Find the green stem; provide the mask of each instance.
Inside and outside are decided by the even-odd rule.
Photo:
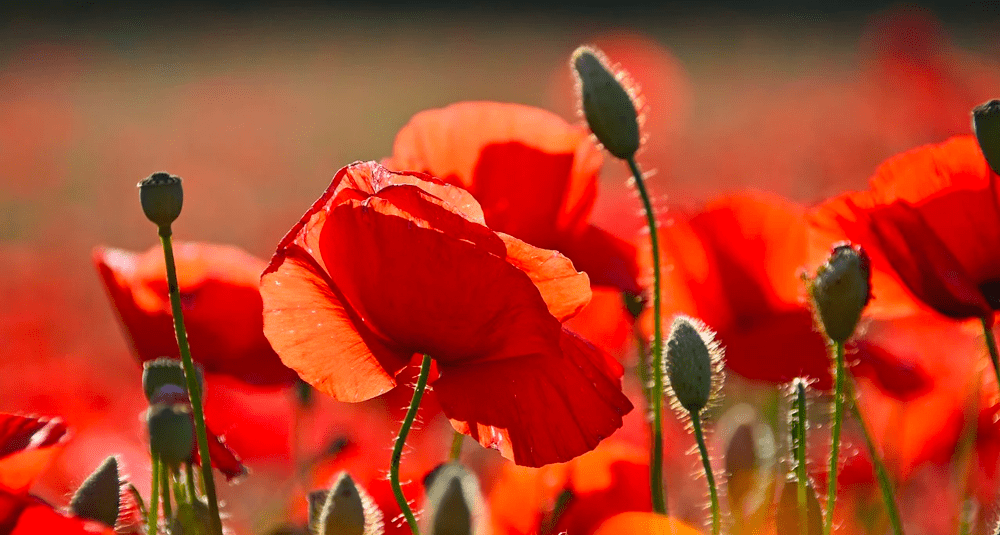
[[[831,435],[830,466],[828,477],[828,486],[826,516],[823,528],[824,535],[829,535],[832,529],[837,488],[837,475],[838,471],[840,438],[843,418],[844,391],[844,377],[845,373],[844,356],[844,342],[835,342],[835,383],[834,406],[834,417]]]
[[[399,478],[399,468],[405,441],[416,416],[427,382],[430,368],[431,357],[425,354],[423,357],[418,378],[410,404],[399,431],[392,453],[390,467],[390,483],[397,502],[410,528],[413,535],[421,535],[416,520],[402,491]]]
[[[188,498],[184,483],[181,481],[179,465],[174,465],[172,468],[172,484],[175,500],[179,508],[181,504],[191,504],[193,500],[193,497]]]
[[[996,377],[999,385],[1000,385],[1000,352],[998,352],[997,343],[994,335],[989,323],[989,319],[985,317],[980,318],[984,333],[988,350]]]
[[[152,456],[151,467],[152,471],[150,500],[147,512],[147,531],[148,535],[156,535],[158,531],[159,505],[159,498],[158,494],[161,462],[158,455],[155,450],[151,450],[151,458]]]
[[[806,462],[806,438],[807,416],[805,383],[797,380],[795,384],[796,392],[795,416],[793,422],[793,436],[796,464],[795,468],[797,488],[797,503],[800,534],[804,535],[808,534],[808,520],[807,497],[808,476]]]
[[[873,464],[881,492],[887,511],[894,535],[903,535],[902,526],[898,507],[895,501],[892,486],[884,463],[878,454],[866,425],[856,404],[852,392],[851,399],[847,402],[850,406],[853,415],[859,424],[868,452]]]
[[[161,491],[163,507],[163,513],[164,517],[168,522],[172,517],[172,509],[170,495],[170,467],[165,461],[161,461],[160,474]]]
[[[720,531],[720,509],[717,489],[710,460],[705,441],[699,413],[695,411],[690,411],[691,420],[706,476],[710,494],[712,521],[712,535],[719,535]]]
[[[649,194],[645,186],[643,175],[634,157],[633,155],[626,160],[632,173],[643,204],[649,230],[653,271],[653,283],[652,294],[653,298],[654,334],[651,348],[653,384],[651,453],[650,458],[650,478],[652,501],[654,511],[666,515],[666,507],[663,478],[663,441],[662,430],[664,387],[663,378],[661,298],[660,292],[661,278],[660,253],[659,249],[657,223]]]
[[[191,504],[198,500],[198,494],[196,490],[195,476],[193,470],[192,463],[188,461],[185,465],[187,490]]]
[[[453,433],[453,438],[450,450],[450,455],[449,457],[450,461],[457,462],[459,461],[464,441],[464,435],[455,430]]]
[[[172,232],[170,226],[160,226],[159,231],[167,272],[167,279],[175,330],[194,420],[201,465],[202,478],[208,500],[210,533],[217,535],[222,535],[222,527],[212,469],[211,459],[208,446],[207,433],[202,404],[200,387],[191,355],[184,324],[171,239]]]

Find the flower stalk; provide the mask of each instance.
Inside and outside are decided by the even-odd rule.
[[[835,352],[835,376],[834,409],[831,433],[831,443],[829,467],[826,515],[823,528],[824,535],[829,535],[832,530],[833,520],[837,489],[837,478],[839,462],[839,450],[843,418],[845,366],[844,359],[844,342],[834,342]]]
[[[721,526],[720,517],[720,508],[717,488],[711,464],[711,460],[708,452],[702,428],[700,415],[698,411],[690,411],[691,420],[698,447],[705,472],[710,494],[710,501],[712,520],[712,535],[719,535]]]
[[[209,449],[200,387],[190,351],[184,321],[171,239],[172,232],[169,224],[158,228],[162,244],[167,272],[167,279],[175,330],[181,357],[189,399],[191,403],[201,467],[202,477],[208,501],[210,530],[215,535],[223,535]]]
[[[390,483],[396,500],[410,528],[413,535],[420,535],[420,531],[415,517],[402,491],[399,475],[400,463],[406,439],[414,421],[428,380],[431,357],[425,353],[421,363],[419,375],[409,407],[401,425],[400,430],[393,447],[390,465]]]

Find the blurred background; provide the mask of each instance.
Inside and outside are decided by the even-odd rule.
[[[148,478],[139,415],[144,409],[139,366],[128,350],[91,262],[91,248],[102,245],[142,251],[157,243],[154,227],[142,216],[134,184],[161,169],[185,178],[185,208],[173,231],[178,239],[234,244],[263,259],[345,163],[389,156],[396,131],[416,112],[464,100],[498,100],[536,105],[577,121],[568,57],[578,44],[594,43],[633,74],[645,103],[645,145],[639,162],[656,173],[652,183],[660,211],[692,209],[718,194],[750,188],[773,191],[806,204],[864,184],[879,162],[903,150],[969,131],[970,108],[1000,94],[1000,22],[995,7],[838,3],[838,7],[778,0],[748,9],[736,2],[683,3],[542,9],[510,2],[500,11],[478,3],[401,5],[299,3],[280,9],[264,3],[196,2],[158,6],[120,2],[38,2],[0,7],[0,366],[0,410],[63,416],[77,436],[35,491],[59,503],[109,451],[122,452],[141,482]],[[630,239],[641,229],[623,165],[607,162],[593,221]],[[262,392],[280,401],[286,394]]]

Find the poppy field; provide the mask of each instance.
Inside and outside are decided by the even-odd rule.
[[[896,7],[839,26],[768,21],[713,27],[617,28],[588,21],[573,27],[516,22],[499,34],[453,22],[445,36],[429,36],[418,21],[387,19],[359,29],[347,18],[225,18],[158,39],[112,25],[93,35],[49,28],[0,38],[0,249],[7,261],[0,281],[0,534],[277,535],[1000,534],[1000,357],[996,337],[1000,292],[1000,99],[1000,67],[994,47],[918,8]]]

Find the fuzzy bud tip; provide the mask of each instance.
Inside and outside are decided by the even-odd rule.
[[[111,528],[115,527],[119,514],[121,494],[121,486],[117,458],[111,455],[88,477],[74,494],[70,503],[70,510],[72,514],[79,517],[97,521]]]
[[[627,159],[633,157],[640,145],[639,121],[635,103],[627,90],[607,65],[603,53],[593,48],[583,46],[576,49],[571,57],[571,65],[578,81],[582,112],[591,130],[599,142],[614,156],[620,159]]]
[[[828,337],[835,342],[843,343],[854,333],[864,308],[871,299],[871,274],[869,257],[861,247],[848,244],[839,244],[834,247],[827,262],[818,269],[815,277],[809,285],[809,292],[821,324]]]
[[[701,321],[681,315],[675,318],[666,347],[666,373],[671,392],[680,406],[691,413],[698,413],[706,406],[720,384],[722,349],[714,337],[714,333]]]
[[[140,202],[147,219],[162,228],[168,227],[179,217],[183,203],[182,178],[163,172],[153,174],[139,182],[137,186],[140,191]]]
[[[448,463],[435,470],[435,474],[429,481],[427,493],[428,509],[430,513],[430,535],[470,535],[477,532],[476,526],[483,514],[484,505],[478,481],[473,474],[457,463]]]

